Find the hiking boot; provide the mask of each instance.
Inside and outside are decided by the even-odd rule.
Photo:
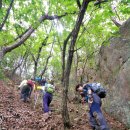
[[[92,130],[96,130],[94,126],[92,129]]]
[[[98,126],[100,126],[100,120],[98,118],[98,113],[96,112],[94,112],[93,115],[95,119]]]

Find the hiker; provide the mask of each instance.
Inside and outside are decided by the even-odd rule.
[[[31,94],[35,85],[33,80],[27,80],[27,82],[23,87],[22,85],[21,92],[21,97],[20,98],[24,101],[22,102],[26,102],[29,100],[27,99],[31,97]]]
[[[39,86],[40,87],[41,88],[41,92],[43,94],[45,93],[45,85],[47,84],[46,78],[45,77],[44,78],[38,77],[35,78],[35,80],[38,84],[37,86]],[[40,87],[40,86],[42,86]],[[42,87],[42,88],[41,87]]]
[[[47,78],[43,77],[40,84],[42,85],[40,86],[45,86],[47,83],[46,79]]]
[[[41,79],[40,84],[42,86],[42,90],[41,93],[44,94],[45,94],[45,86],[47,86],[47,82],[45,77]]]
[[[44,113],[50,114],[51,110],[50,112],[49,106],[52,100],[54,91],[55,89],[54,85],[54,81],[50,81],[47,85],[46,83],[45,90],[45,94],[43,96],[43,109]]]
[[[42,79],[41,77],[35,77],[35,81],[40,85],[40,83]]]
[[[107,123],[102,113],[101,108],[102,103],[101,101],[101,97],[99,97],[99,96],[94,90],[94,86],[92,84],[88,84],[82,85],[83,84],[78,84],[75,89],[76,89],[76,91],[80,92],[81,96],[82,96],[82,100],[84,103],[84,101],[88,102],[89,110],[89,118],[90,126],[91,126],[93,130],[109,130],[108,125],[107,127]],[[103,96],[103,94],[101,93],[102,95],[100,96]]]

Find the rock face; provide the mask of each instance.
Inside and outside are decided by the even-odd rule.
[[[108,95],[104,102],[105,108],[105,110],[109,113],[128,126],[129,129],[130,127],[130,17],[120,28],[120,36],[112,38],[109,41],[109,46],[102,46],[100,51],[98,64],[99,68],[99,76],[102,81],[106,84],[108,91]]]

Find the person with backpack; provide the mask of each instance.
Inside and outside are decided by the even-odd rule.
[[[41,80],[40,84],[42,85],[40,86],[45,86],[47,83],[47,81],[45,77],[44,76]]]
[[[22,86],[21,90],[21,94],[19,95],[21,95],[20,99],[24,101],[22,102],[27,102],[28,98],[32,97],[31,96],[31,94],[35,85],[33,81],[31,80],[27,80],[26,84],[23,86]]]
[[[49,115],[51,111],[50,112],[49,106],[52,100],[54,91],[55,91],[54,81],[50,81],[47,85],[46,83],[45,90],[45,94],[43,96],[43,108],[44,114],[45,112],[48,116]]]
[[[84,102],[84,101],[88,102],[89,110],[89,118],[90,126],[91,126],[93,130],[109,130],[107,123],[103,115],[101,108],[102,102],[101,103],[101,98],[104,98],[106,96],[106,92],[104,88],[99,85],[101,84],[94,83],[88,84],[90,83],[83,85],[82,84],[78,84],[75,89],[76,91],[80,92],[80,93],[82,97],[82,101]]]
[[[41,86],[41,93],[44,94],[45,92],[45,86],[47,83],[47,81],[45,77],[41,78],[42,77],[35,77],[35,81],[37,82],[39,87]]]

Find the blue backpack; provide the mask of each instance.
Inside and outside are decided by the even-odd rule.
[[[100,83],[90,83],[92,84],[88,84],[84,87],[87,88],[88,88],[88,87],[101,98],[105,98],[106,96],[106,92],[105,88],[102,87]]]

